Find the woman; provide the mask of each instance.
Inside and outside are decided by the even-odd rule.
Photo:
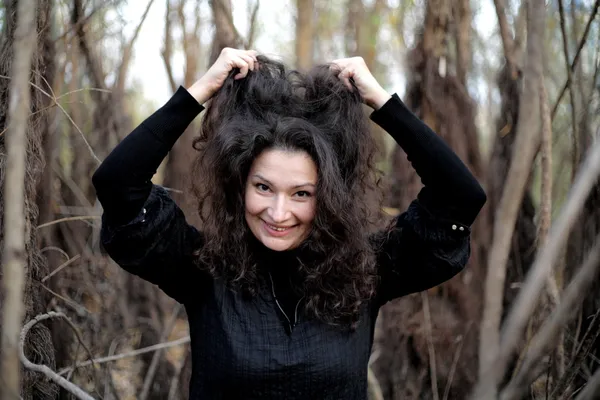
[[[487,199],[480,185],[449,147],[405,107],[397,95],[389,96],[376,81],[361,58],[340,59],[307,74],[287,73],[281,65],[250,51],[225,49],[210,70],[187,90],[183,88],[119,144],[94,174],[93,181],[104,210],[101,240],[109,255],[123,268],[155,284],[186,307],[190,328],[192,359],[190,399],[366,399],[368,363],[377,311],[389,300],[436,286],[460,272],[469,258],[469,227]],[[370,233],[370,195],[375,182],[374,148],[361,102],[375,109],[370,118],[385,129],[404,150],[425,185],[411,206],[383,231]],[[163,189],[149,181],[169,150],[209,99],[201,136],[194,144],[202,150],[192,174],[203,222],[201,233],[186,223],[184,215]]]

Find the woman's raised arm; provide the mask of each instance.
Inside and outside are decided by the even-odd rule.
[[[383,231],[373,236],[373,244],[376,248],[380,283],[377,295],[379,304],[407,294],[428,289],[453,277],[465,266],[470,255],[470,227],[486,201],[485,193],[475,178],[461,160],[443,140],[407,108],[397,95],[390,96],[379,84],[370,72],[362,58],[355,57],[332,62],[340,69],[339,77],[352,91],[351,78],[366,104],[375,109],[370,118],[388,132],[405,152],[422,181],[424,187],[408,209],[398,217],[389,230]]]
[[[221,86],[233,68],[241,69],[236,79],[244,78],[249,70],[254,68],[255,52],[225,49],[219,58],[204,76],[188,89],[180,87],[170,100],[133,130],[107,157],[93,175],[92,180],[98,198],[103,207],[101,241],[108,254],[123,268],[159,286],[169,295],[180,301],[185,301],[186,284],[194,281],[188,274],[197,274],[197,268],[191,268],[193,252],[201,246],[202,239],[200,233],[193,227],[186,223],[185,216],[163,188],[153,185],[151,179],[161,163],[178,139],[193,120],[203,109],[202,103],[206,102]]]

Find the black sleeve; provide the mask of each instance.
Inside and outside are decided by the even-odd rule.
[[[371,119],[387,131],[403,149],[424,185],[417,197],[405,212],[398,217],[390,229],[378,233],[372,237],[376,249],[380,281],[378,296],[380,304],[401,296],[433,287],[451,278],[463,269],[470,257],[470,226],[487,200],[485,192],[466,166],[444,141],[404,105],[396,94],[385,105],[371,115]]]
[[[193,251],[201,246],[201,234],[186,222],[183,213],[163,188],[152,184],[151,178],[176,141],[203,108],[184,88],[180,88],[169,101],[130,133],[108,156],[93,175],[92,180],[99,200],[103,207],[101,238],[102,245],[114,261],[128,271],[159,286],[170,296],[181,302],[198,287],[187,289],[191,281],[200,284],[198,271],[193,264]]]
[[[95,172],[92,179],[99,200],[103,207],[106,220],[116,224],[129,222],[138,214],[149,195],[152,188],[151,179],[166,156],[178,139],[203,108],[184,87],[180,87],[168,102],[144,121],[113,149]]]
[[[165,293],[179,302],[188,305],[197,300],[209,283],[211,279],[194,264],[194,251],[201,247],[203,239],[201,233],[187,223],[182,211],[170,197],[165,189],[157,185],[152,185],[151,192],[138,216],[126,224],[114,224],[109,222],[104,214],[102,220],[101,241],[104,248],[112,259],[125,270],[160,287]]]

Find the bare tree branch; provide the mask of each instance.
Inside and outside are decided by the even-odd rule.
[[[61,270],[80,258],[80,255],[78,254],[65,262],[58,267],[49,274],[43,278],[42,278],[41,282],[43,283]]]
[[[569,387],[580,369],[600,334],[599,323],[600,309],[598,309],[588,327],[580,343],[576,348],[571,360],[565,370],[565,374],[561,376],[559,381],[555,385],[551,394],[550,398],[555,399],[566,400],[569,396]],[[579,336],[577,331],[574,337],[576,338]]]
[[[117,91],[117,93],[122,94],[124,90],[127,73],[129,69],[129,65],[133,54],[133,48],[136,40],[146,19],[154,0],[149,0],[146,8],[131,38],[123,50],[122,61],[119,67],[118,71],[118,75],[115,87]]]
[[[31,99],[29,81],[32,59],[36,45],[36,16],[37,6],[21,0],[17,5],[17,19],[12,46],[14,55],[11,72],[13,78],[10,82],[8,112],[8,132],[5,139],[6,149],[6,168],[3,191],[4,209],[4,240],[2,254],[3,313],[2,318],[2,335],[0,351],[0,376],[3,380],[0,390],[0,398],[9,399],[20,392],[20,368],[18,354],[19,333],[25,311],[23,300],[23,292],[25,285],[25,272],[27,268],[27,253],[25,247],[25,186],[27,130]]]
[[[250,13],[249,23],[249,27],[247,37],[247,48],[252,50],[256,37],[256,33],[257,31],[256,26],[256,22],[258,14],[260,4],[260,0],[255,0],[254,6]]]
[[[588,381],[586,385],[583,389],[574,400],[594,400],[598,399],[598,395],[600,394],[600,367]]]
[[[519,108],[519,118],[517,122],[516,135],[512,159],[498,208],[495,216],[493,232],[493,243],[488,257],[483,316],[480,332],[479,364],[479,374],[480,380],[475,393],[475,399],[495,399],[500,375],[505,367],[500,372],[497,360],[500,355],[500,322],[502,314],[506,268],[517,215],[524,195],[539,137],[539,80],[542,73],[542,49],[545,18],[545,4],[543,0],[531,0],[528,4],[528,35],[527,42],[528,56],[524,70],[524,88]]]
[[[169,81],[172,92],[175,92],[177,89],[177,85],[174,78],[171,64],[172,50],[172,40],[171,21],[171,7],[170,0],[166,0],[165,26],[164,37],[164,46],[161,52],[161,54]]]
[[[522,337],[522,332],[536,305],[540,294],[553,267],[560,255],[572,228],[600,174],[600,141],[594,144],[577,176],[568,198],[550,232],[549,238],[541,249],[532,266],[506,319],[502,334],[500,349],[492,363],[493,367],[487,373],[493,375],[491,379],[495,382],[503,375],[510,357]],[[479,386],[490,381],[481,380]],[[484,398],[475,396],[476,399]]]
[[[575,176],[578,167],[580,162],[580,148],[577,124],[576,102],[575,95],[572,83],[573,81],[573,71],[571,70],[568,43],[568,38],[566,29],[563,0],[558,0],[560,20],[560,24],[563,44],[563,49],[567,73],[568,78],[567,81],[567,85],[569,90],[571,103],[570,106],[571,112],[573,149],[572,172],[572,176]]]
[[[76,129],[80,134],[88,148],[92,156],[97,162],[99,164],[101,163],[100,159],[97,157],[82,131],[73,120],[70,115],[69,115],[61,104],[57,102],[57,98],[43,90],[42,88],[32,82],[29,82],[30,85],[40,91],[44,95],[49,98],[53,100],[53,105],[56,105],[63,113]],[[0,75],[0,78],[7,79],[11,78],[3,75]],[[104,92],[109,92],[111,91],[105,90],[98,90]]]
[[[162,349],[158,349],[154,354],[144,380],[141,391],[137,399],[146,400],[150,392],[151,386],[154,380],[154,376],[156,372],[162,353]],[[163,342],[167,340],[175,325],[178,319],[179,314],[181,310],[181,304],[177,303],[172,311],[170,320],[166,323],[164,329],[160,338],[160,341]]]
[[[428,295],[426,291],[422,291],[421,295],[423,303],[424,321],[427,339],[427,344],[429,356],[430,374],[431,374],[430,378],[431,382],[433,398],[435,400],[439,400],[439,395],[437,377],[437,366],[436,362],[435,349],[433,344],[432,333],[432,329],[431,316],[430,312]]]
[[[514,57],[514,45],[513,40],[507,20],[505,7],[504,0],[494,0],[494,3],[497,15],[505,57],[509,66],[513,79],[516,78],[516,63]]]
[[[85,27],[84,23],[74,28],[77,36],[79,46],[83,53],[88,65],[93,83],[93,86],[98,87],[102,89],[106,89],[106,85],[104,79],[104,74],[102,71],[102,66],[100,61],[93,52],[89,45],[84,27]],[[77,24],[83,14],[83,9],[82,0],[74,0],[71,21],[73,25]]]
[[[49,312],[49,313],[36,316],[33,320],[29,321],[23,328],[20,335],[19,352],[20,359],[25,368],[41,373],[81,400],[94,400],[92,396],[91,396],[80,388],[67,380],[45,365],[35,364],[29,361],[25,355],[24,350],[25,344],[24,344],[27,334],[32,327],[41,321],[52,318],[63,318],[74,331],[81,344],[87,349],[81,338],[81,336],[76,328],[67,316],[62,313],[54,312]]]
[[[509,383],[501,395],[501,400],[514,400],[520,398],[531,382],[536,377],[531,375],[542,356],[554,345],[562,330],[562,326],[565,326],[574,315],[574,310],[579,308],[584,298],[583,294],[587,293],[597,276],[600,263],[600,236],[598,236],[596,243],[589,253],[583,265],[577,269],[577,273],[565,291],[562,301],[550,318],[542,327],[537,335],[533,338],[519,372]]]
[[[133,357],[150,352],[152,352],[160,349],[164,349],[181,345],[190,342],[190,338],[191,337],[187,336],[173,341],[161,343],[121,354],[87,361],[79,363],[75,366],[78,368],[94,364],[98,364],[120,360],[126,358]],[[74,368],[71,367],[62,369],[58,373],[59,375],[63,375],[71,371]]]
[[[583,48],[587,40],[587,37],[593,22],[600,6],[600,0],[596,0],[591,14],[590,14],[585,30],[581,39],[576,53],[570,68],[570,77],[577,66]],[[567,78],[567,81],[565,82],[552,110],[551,118],[553,121],[556,114],[561,101],[570,83],[570,78]]]

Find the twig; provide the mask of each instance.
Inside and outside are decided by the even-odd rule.
[[[551,314],[550,318],[542,327],[539,332],[532,341],[532,345],[529,347],[521,368],[518,373],[509,383],[502,393],[501,400],[512,400],[517,399],[530,383],[532,379],[531,373],[534,369],[545,352],[554,342],[556,338],[560,336],[561,331],[561,327],[565,325],[574,314],[573,311],[579,307],[585,296],[581,296],[586,293],[594,281],[597,274],[600,261],[600,234],[597,238],[596,243],[587,256],[583,265],[579,268],[577,273],[565,291],[562,301],[555,311]]]
[[[464,335],[459,342],[458,346],[455,352],[454,358],[449,372],[448,379],[444,392],[443,396],[443,400],[447,400],[449,397],[453,379],[460,356],[462,352],[462,348],[464,344],[466,336],[471,328],[470,324],[469,327],[466,331]]]
[[[568,46],[568,40],[565,21],[563,0],[558,0],[560,23],[563,45],[563,49],[568,79],[567,80],[567,88],[568,86],[571,102],[571,112],[572,128],[573,132],[572,136],[573,146],[573,165],[572,176],[574,176],[579,165],[580,157],[580,148],[577,124],[576,102],[573,86],[572,84],[573,80],[572,76],[573,72],[570,66],[570,60]]]
[[[112,93],[112,91],[107,89],[95,88],[79,88],[81,89],[77,89],[61,94],[60,96],[56,97],[56,100],[60,100],[62,98],[72,94],[84,91],[96,91],[104,93]]]
[[[53,276],[61,270],[72,263],[80,258],[79,254],[72,258],[62,264],[41,280],[42,284],[44,282]]]
[[[81,130],[64,108],[61,104],[57,102],[57,99],[32,82],[29,82],[30,85],[37,89],[43,94],[48,97],[54,102],[53,104],[57,106],[63,113],[75,128],[81,136],[89,151],[92,156],[100,165],[101,161],[96,155],[91,146],[85,137],[85,136]],[[7,76],[1,75],[0,74],[0,78],[8,79],[10,80],[11,78]]]
[[[561,399],[566,399],[568,395],[568,389],[588,354],[591,350],[597,339],[600,335],[600,330],[597,324],[600,314],[600,309],[598,309],[588,327],[579,345],[574,346],[576,349],[570,362],[566,369],[566,372],[556,384],[550,397],[552,399],[560,398]],[[574,341],[575,343],[578,335],[576,334]]]
[[[125,47],[122,52],[122,61],[118,69],[117,74],[117,78],[115,86],[119,94],[123,93],[125,84],[127,69],[132,57],[133,49],[135,42],[138,36],[150,10],[155,0],[149,0],[145,10],[131,38]]]
[[[43,253],[47,251],[51,250],[59,252],[68,260],[70,259],[69,255],[62,249],[58,247],[54,246],[49,246],[42,248],[39,253]]]
[[[172,43],[171,20],[171,0],[166,0],[166,9],[164,39],[164,46],[162,50],[161,49],[161,54],[169,81],[172,92],[175,92],[177,89],[177,85],[174,78],[171,63]]]
[[[82,220],[97,219],[101,219],[101,217],[99,216],[76,216],[74,217],[69,217],[63,218],[45,223],[37,226],[36,229],[39,229],[45,227],[62,222],[69,221]]]
[[[162,349],[159,349],[154,353],[143,383],[142,389],[137,399],[146,400],[150,392],[150,388],[154,378],[157,368],[159,364],[162,353]],[[165,325],[164,329],[160,337],[160,341],[163,342],[167,340],[175,325],[177,321],[179,314],[181,310],[181,304],[177,303],[174,307],[169,320]]]
[[[112,3],[109,1],[104,1],[94,9],[86,16],[83,16],[76,21],[75,23],[70,25],[65,31],[65,32],[58,36],[53,42],[58,42],[69,34],[72,30],[77,29],[82,25],[85,25],[91,18],[94,14],[106,6]]]
[[[591,14],[590,15],[583,35],[579,43],[578,49],[571,65],[571,72],[575,70],[581,54],[589,32],[591,25],[594,20],[599,8],[600,4],[600,0],[596,0]],[[556,114],[561,101],[567,89],[570,81],[569,77],[564,85],[557,100],[556,101],[551,114],[551,120],[553,120]]]
[[[41,286],[50,293],[54,296],[64,301],[69,305],[74,308],[74,309],[79,315],[83,311],[88,314],[91,315],[92,313],[83,306],[72,300],[55,292],[47,286],[42,283],[35,280],[32,282],[35,282]]]
[[[256,0],[253,8],[250,14],[249,26],[248,35],[247,33],[248,40],[247,45],[249,49],[253,48],[255,40],[256,32],[256,21],[260,5],[260,0]]]
[[[598,395],[600,394],[600,367],[591,378],[590,378],[585,386],[575,399],[576,400],[594,400],[598,399]]]
[[[104,398],[108,398],[109,390],[111,390],[113,395],[118,398],[114,385],[110,368],[110,364],[107,363],[106,367],[105,376],[105,383]],[[108,355],[111,356],[113,355],[117,347],[118,342],[118,338],[115,338],[111,343],[109,347]]]
[[[181,375],[186,363],[188,355],[186,355],[181,361],[178,366],[176,371],[175,372],[171,381],[168,397],[168,400],[175,400],[179,386],[179,382]]]
[[[430,310],[429,306],[428,295],[425,290],[421,295],[423,303],[424,320],[425,324],[425,330],[427,337],[427,342],[429,355],[429,359],[432,391],[434,400],[439,400],[439,395],[437,381],[437,375],[435,349],[433,344],[432,333],[432,328]]]
[[[495,382],[503,375],[512,352],[522,338],[522,331],[537,303],[540,293],[547,281],[548,276],[561,253],[564,245],[575,222],[592,188],[595,184],[600,173],[600,140],[591,148],[570,192],[569,196],[550,232],[548,239],[541,249],[533,264],[519,293],[507,317],[502,334],[502,339],[500,345],[500,350],[492,363],[493,367],[488,372],[493,378]]]
[[[150,352],[162,349],[178,346],[182,344],[188,343],[191,337],[187,336],[173,341],[158,344],[147,347],[118,355],[95,359],[90,361],[87,361],[77,364],[77,368],[78,368],[90,365],[93,363],[99,364],[109,362],[120,360],[126,358],[133,357]],[[71,368],[64,368],[58,372],[59,375],[63,375],[71,370]]]
[[[25,368],[41,373],[78,398],[82,400],[94,400],[92,396],[85,392],[80,388],[67,380],[45,365],[35,364],[29,361],[25,355],[24,350],[25,345],[24,344],[27,334],[32,327],[41,321],[52,318],[62,318],[66,320],[69,325],[74,331],[81,344],[87,349],[77,329],[67,316],[62,313],[52,311],[45,314],[38,315],[32,320],[27,323],[23,328],[20,335],[19,352],[19,357]]]

